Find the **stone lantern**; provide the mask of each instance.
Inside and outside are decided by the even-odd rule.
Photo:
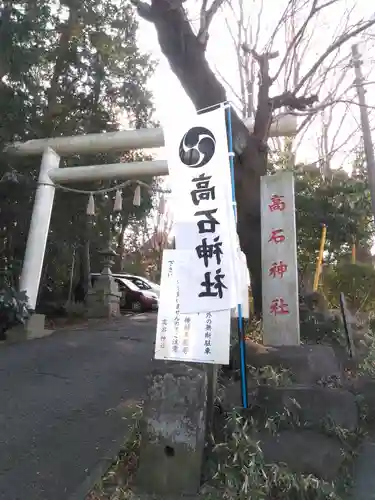
[[[120,310],[120,303],[121,293],[118,288],[118,286],[112,274],[111,268],[114,264],[114,260],[117,254],[109,245],[108,248],[102,250],[98,253],[102,256],[103,269],[101,274],[95,282],[93,287],[88,291],[88,316],[91,318],[106,318],[117,317],[121,315]]]

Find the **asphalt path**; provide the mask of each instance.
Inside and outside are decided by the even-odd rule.
[[[117,321],[95,323],[88,328],[58,331],[49,337],[16,344],[0,346],[0,500],[83,500],[85,489],[100,471],[105,469],[125,439],[129,426],[129,410],[142,400],[146,393],[155,333],[156,315],[151,314],[140,317],[125,317]]]

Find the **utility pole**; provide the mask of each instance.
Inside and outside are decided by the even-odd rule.
[[[365,92],[363,82],[364,80],[361,68],[362,63],[358,49],[358,45],[354,44],[352,47],[352,61],[355,72],[355,87],[356,85],[360,111],[360,115],[364,149],[367,166],[367,171],[372,204],[372,210],[375,219],[375,165],[374,150],[373,146],[370,126],[367,105],[366,107]]]

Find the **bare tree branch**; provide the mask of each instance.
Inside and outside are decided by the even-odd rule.
[[[259,38],[261,26],[261,20],[263,12],[264,3],[263,0],[261,0],[261,2],[257,18],[257,26],[255,38],[253,46],[254,49],[257,49]]]
[[[330,0],[323,4],[318,6],[318,0],[314,0],[312,6],[308,15],[304,22],[298,31],[293,38],[288,47],[286,51],[283,59],[273,79],[276,80],[279,76],[288,58],[291,53],[301,41],[305,35],[306,30],[312,19],[317,16],[318,13],[337,2],[339,0]]]
[[[144,19],[148,21],[152,22],[153,18],[152,14],[151,5],[143,1],[139,0],[131,0],[131,2],[137,9],[138,14]]]
[[[309,13],[305,21],[302,25],[298,31],[294,36],[286,51],[283,59],[276,73],[272,79],[274,82],[279,76],[281,71],[285,65],[286,61],[287,61],[290,54],[301,39],[310,21],[313,17],[317,11],[317,4],[318,0],[313,0],[313,3]]]
[[[227,80],[222,74],[216,66],[214,64],[214,66],[215,71],[219,77],[226,86],[233,94],[237,99],[239,102],[243,102],[242,101],[241,97],[233,86]],[[241,110],[241,114],[242,112],[244,110]]]
[[[295,0],[289,0],[287,6],[284,11],[279,20],[266,46],[266,50],[270,50],[272,47],[276,36],[279,31],[283,25],[287,22],[289,15],[289,11],[292,10],[293,12],[293,7]],[[302,7],[307,4],[310,0],[305,0],[305,1]]]
[[[330,151],[331,159],[332,161],[333,156],[339,152],[345,144],[346,144],[357,134],[360,129],[360,128],[359,124],[358,127],[354,130],[349,133],[345,138],[337,147]],[[323,158],[319,155],[318,158],[313,160],[314,161],[309,162],[309,166],[317,165],[321,162]],[[357,149],[357,145],[353,146],[353,151]]]
[[[343,44],[375,24],[375,18],[368,21],[362,23],[361,25],[338,38],[335,42],[328,47],[326,51],[322,54],[308,71],[305,76],[301,79],[299,83],[295,88],[293,93],[297,93],[298,91],[302,89],[306,82],[317,70],[321,65],[328,57],[331,53],[340,48]]]
[[[341,119],[336,128],[336,132],[334,134],[331,142],[330,149],[331,151],[334,150],[336,142],[338,138],[339,134],[341,130],[346,117],[346,113],[342,113]],[[331,110],[330,117],[330,125],[332,122],[334,106],[331,106],[330,109]]]
[[[272,119],[273,103],[269,98],[269,92],[272,82],[269,73],[269,61],[279,56],[279,52],[267,52],[259,55],[254,49],[250,49],[244,43],[242,47],[245,52],[250,52],[259,65],[259,81],[258,102],[257,111],[255,116],[254,129],[253,135],[263,142],[267,141],[269,129]]]
[[[254,95],[255,83],[255,62],[250,50],[243,51],[242,46],[250,47],[256,50],[259,40],[261,25],[261,19],[263,12],[263,0],[259,0],[260,5],[257,11],[255,29],[249,16],[245,20],[245,4],[244,0],[237,0],[237,4],[238,10],[233,7],[233,1],[228,1],[227,4],[234,19],[225,18],[225,20],[229,34],[232,40],[236,56],[239,75],[239,82],[242,108],[242,117],[245,118],[255,115]],[[236,27],[236,34],[234,34],[233,22]]]
[[[209,35],[208,31],[211,23],[215,15],[219,10],[223,4],[225,0],[213,0],[211,7],[207,9],[208,0],[202,0],[202,3],[200,11],[200,28],[197,37],[200,42],[205,46],[206,46],[208,39]]]
[[[302,111],[309,107],[312,107],[313,104],[318,101],[318,95],[315,94],[311,96],[307,97],[302,96],[297,98],[293,93],[287,91],[280,95],[271,98],[272,105],[273,109],[278,109],[282,107],[286,107],[291,109],[296,110]]]

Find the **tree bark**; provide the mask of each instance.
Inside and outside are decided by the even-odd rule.
[[[264,141],[266,140],[272,110],[268,101],[268,88],[262,94],[262,100],[266,105],[257,111],[256,122],[257,126],[254,134],[250,134],[237,114],[233,112],[233,126],[235,157],[235,182],[238,220],[237,226],[241,247],[246,256],[251,278],[252,293],[254,300],[254,313],[260,317],[262,306],[261,270],[260,186],[260,176],[266,174],[267,166],[267,147]],[[170,0],[153,0],[150,6],[138,3],[139,14],[153,23],[156,29],[161,50],[168,60],[172,70],[176,75],[197,110],[228,100],[225,90],[209,66],[205,56],[205,46],[201,43],[193,32],[185,11],[180,4],[172,5]]]
[[[123,264],[125,252],[125,246],[124,235],[127,227],[127,223],[124,221],[120,232],[117,239],[116,251],[118,255],[115,262],[114,269],[115,271],[122,272],[123,270]]]
[[[90,260],[90,244],[91,240],[90,235],[90,229],[89,222],[86,222],[85,233],[82,238],[80,247],[78,251],[78,266],[76,266],[78,273],[78,281],[74,289],[74,298],[75,302],[81,302],[86,303],[87,299],[88,292],[91,284],[90,281],[91,264]]]

